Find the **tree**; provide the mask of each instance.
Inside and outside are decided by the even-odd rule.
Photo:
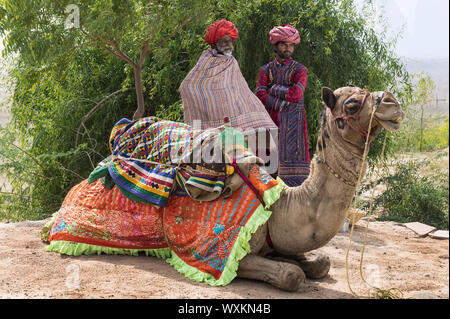
[[[408,94],[408,75],[400,61],[392,51],[392,43],[373,31],[367,23],[369,15],[357,13],[352,1],[320,0],[163,0],[159,1],[129,0],[0,0],[0,34],[5,36],[5,54],[10,58],[9,73],[14,92],[10,109],[13,120],[7,131],[0,131],[0,173],[4,172],[12,180],[14,196],[0,195],[0,213],[37,219],[47,216],[57,209],[68,190],[87,176],[97,163],[109,154],[108,139],[112,127],[119,119],[136,114],[136,105],[142,105],[142,96],[146,107],[145,115],[155,115],[174,120],[182,120],[183,112],[178,86],[208,45],[203,41],[204,32],[211,23],[223,18],[235,23],[239,31],[234,54],[250,87],[254,89],[259,67],[274,58],[267,33],[275,24],[290,23],[300,31],[301,41],[293,57],[308,68],[308,84],[305,94],[310,150],[313,155],[319,126],[319,114],[323,107],[320,96],[322,86],[336,88],[350,83],[373,90],[391,90],[402,101]],[[371,149],[375,154],[382,148],[378,138]],[[79,28],[76,23],[77,10],[79,15]],[[142,86],[142,94],[135,88]],[[83,132],[77,135],[80,125]]]
[[[142,68],[146,58],[156,50],[160,48],[173,37],[192,19],[199,19],[207,6],[204,1],[180,0],[176,1],[162,0],[153,1],[115,0],[103,1],[87,0],[59,0],[55,1],[41,0],[30,2],[26,0],[4,0],[1,12],[4,18],[4,22],[0,24],[0,33],[10,32],[6,34],[6,52],[17,51],[24,55],[30,55],[39,62],[47,62],[53,60],[52,56],[64,58],[70,53],[70,47],[80,45],[95,45],[104,49],[113,56],[122,60],[130,65],[133,70],[137,102],[137,109],[132,118],[136,119],[143,116],[145,112],[142,78]],[[62,55],[60,50],[66,51]]]
[[[426,74],[422,73],[417,75],[418,81],[414,88],[413,99],[413,103],[420,106],[420,140],[419,149],[422,153],[424,122],[424,110],[425,106],[430,104],[433,98],[436,87],[434,82],[429,75],[424,75]]]

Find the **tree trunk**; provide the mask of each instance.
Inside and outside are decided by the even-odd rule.
[[[145,109],[143,91],[142,81],[141,70],[142,67],[140,65],[136,65],[133,69],[134,69],[135,85],[136,90],[137,102],[138,107],[133,116],[133,120],[136,120],[140,118],[144,115]]]
[[[421,105],[421,113],[420,130],[420,149],[419,147],[420,152],[422,152],[422,148],[423,134],[423,119],[424,107],[425,106]]]

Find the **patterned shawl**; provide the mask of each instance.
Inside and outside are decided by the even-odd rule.
[[[250,89],[240,70],[238,63],[234,57],[229,57],[217,54],[216,50],[209,49],[203,52],[197,63],[182,82],[179,88],[182,99],[184,111],[184,122],[192,126],[194,120],[201,120],[201,129],[221,126],[224,122],[224,117],[229,117],[232,128],[240,128],[246,131],[252,129],[264,128],[265,129],[278,129],[272,120],[261,102]]]

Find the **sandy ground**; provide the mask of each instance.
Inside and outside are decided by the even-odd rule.
[[[331,298],[336,299],[355,298],[349,290],[346,278],[345,258],[349,240],[349,233],[339,233],[324,247],[318,250],[329,255],[332,263],[329,275],[320,280],[308,280],[298,292],[292,293],[279,290],[265,283],[236,278],[226,287],[211,287],[205,284],[193,282],[179,273],[163,260],[145,256],[120,256],[100,255],[72,257],[44,251],[45,244],[40,239],[40,230],[45,221],[25,222],[16,223],[0,223],[0,298],[173,298],[218,299],[222,298],[283,299]],[[378,285],[384,289],[397,288],[402,291],[404,297],[427,298],[449,298],[449,242],[428,237],[420,238],[413,231],[393,222],[370,222],[363,262],[364,276],[369,283]],[[349,273],[351,287],[355,293],[361,296],[367,296],[367,287],[360,277],[360,258],[366,222],[361,220],[355,226],[352,244],[349,255]]]

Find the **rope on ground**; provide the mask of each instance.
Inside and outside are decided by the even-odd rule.
[[[374,286],[367,281],[364,277],[362,269],[364,253],[367,240],[368,227],[370,222],[370,218],[373,210],[374,188],[372,183],[372,189],[366,226],[365,229],[363,244],[361,251],[360,264],[360,276],[363,281],[369,288],[367,296],[361,296],[354,292],[351,286],[349,276],[348,258],[353,236],[356,214],[353,214],[351,231],[349,238],[349,242],[346,253],[346,278],[349,289],[356,298],[367,297],[370,299],[404,299],[402,291],[397,288],[382,289]],[[370,137],[371,126],[374,114],[375,114],[376,108],[374,108],[371,115],[365,145],[363,156],[363,160],[361,166],[360,171],[356,185],[355,191],[358,190],[364,171],[364,167],[367,157],[369,148],[368,148]],[[382,148],[381,157],[383,159],[388,132],[386,132]]]

